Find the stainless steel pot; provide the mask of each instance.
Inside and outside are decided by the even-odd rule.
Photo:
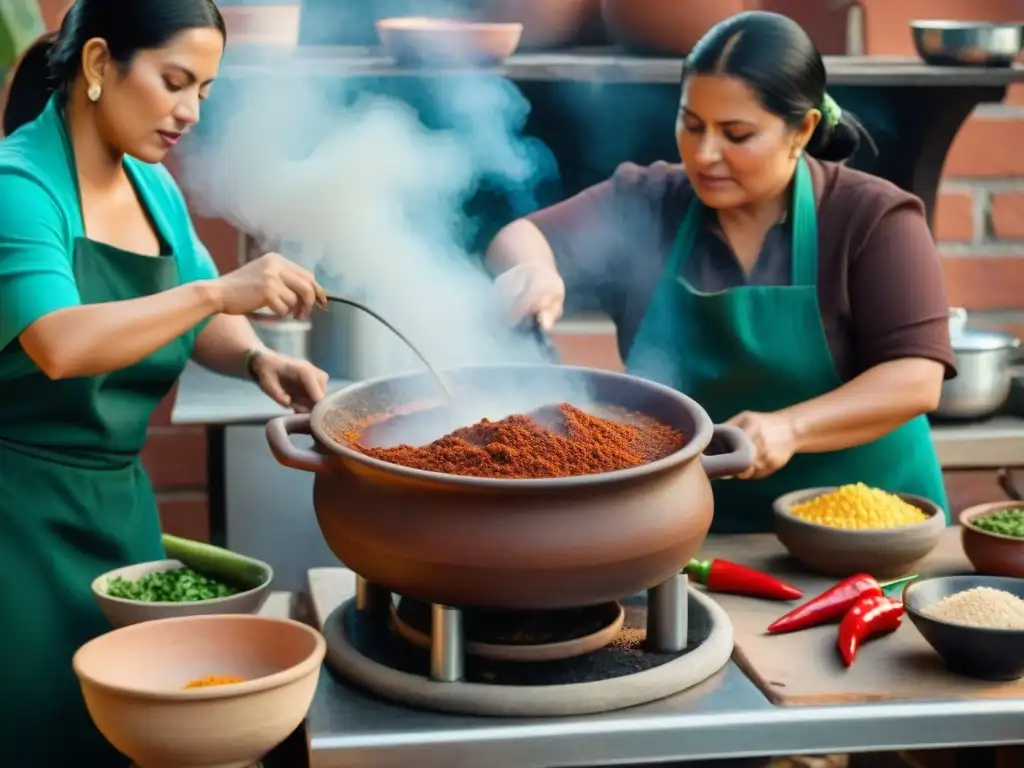
[[[996,23],[976,21],[922,20],[910,22],[915,49],[925,62],[932,65],[1010,67],[1019,56],[1024,45],[1024,23]]]
[[[259,338],[269,349],[291,357],[303,360],[309,360],[310,348],[311,322],[307,321],[255,314],[249,317],[250,322]]]
[[[735,427],[715,426],[698,403],[672,389],[626,374],[551,365],[472,366],[443,372],[448,386],[460,392],[457,417],[438,405],[436,382],[427,374],[395,376],[355,384],[328,396],[310,414],[281,417],[267,424],[267,438],[275,458],[285,466],[315,473],[314,508],[327,544],[342,562],[370,581],[399,594],[448,605],[516,609],[549,609],[600,604],[653,587],[676,573],[701,547],[714,515],[710,478],[739,474],[751,465],[755,453],[747,435]],[[500,412],[527,412],[538,406],[567,401],[592,409],[595,404],[643,413],[682,431],[690,439],[680,451],[643,466],[588,476],[530,480],[474,478],[407,468],[368,457],[350,446],[342,436],[354,428],[369,445],[426,444],[454,428]],[[293,443],[290,434],[313,434],[316,450],[302,449]],[[725,452],[704,456],[713,436]],[[377,418],[368,430],[364,426],[368,417]]]
[[[985,418],[999,412],[1007,401],[1011,383],[1011,367],[1017,356],[1021,340],[1010,334],[966,329],[967,313],[963,308],[951,308],[950,313],[950,331],[958,372],[957,378],[944,381],[939,405],[933,415],[938,418],[955,420]]]

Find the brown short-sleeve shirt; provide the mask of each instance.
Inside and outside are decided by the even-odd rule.
[[[832,356],[841,377],[847,381],[879,363],[907,357],[923,357],[945,364],[947,378],[955,376],[954,357],[949,338],[948,305],[940,261],[919,199],[885,180],[838,164],[808,159],[818,208],[819,249],[818,292],[819,308]],[[621,165],[611,178],[563,202],[528,216],[550,243],[567,288],[567,310],[600,309],[616,323],[620,353],[625,359],[665,266],[674,238],[695,195],[682,166],[660,162],[644,167],[629,163]],[[684,277],[701,291],[714,292],[740,285],[785,285],[791,282],[790,231],[785,220],[768,232],[755,268],[746,275],[712,219],[703,229],[687,262]]]

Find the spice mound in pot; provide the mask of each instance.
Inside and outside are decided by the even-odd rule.
[[[687,438],[680,432],[654,420],[634,413],[624,413],[631,423],[622,423],[597,417],[571,405],[563,403],[542,408],[526,415],[516,414],[497,421],[483,420],[473,425],[458,429],[425,446],[400,445],[386,448],[371,448],[358,444],[358,435],[350,435],[350,442],[365,455],[405,467],[454,475],[489,478],[530,479],[567,477],[604,473],[639,466],[665,457],[683,447]]]

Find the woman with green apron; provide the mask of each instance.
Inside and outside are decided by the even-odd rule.
[[[919,200],[889,183],[836,163],[852,155],[864,130],[827,95],[823,60],[803,29],[787,17],[755,11],[734,17],[711,29],[686,60],[676,133],[683,164],[621,165],[612,178],[564,202],[508,225],[491,244],[487,259],[517,318],[534,313],[547,327],[563,312],[563,304],[604,311],[616,322],[620,350],[628,371],[672,386],[695,398],[715,420],[744,428],[756,447],[756,464],[741,478],[715,482],[714,532],[771,532],[773,499],[795,489],[861,482],[890,491],[920,494],[949,509],[925,414],[936,407],[944,377],[955,375],[941,265]]]
[[[323,395],[327,376],[309,364],[277,355],[261,347],[244,315],[267,305],[279,314],[305,315],[324,296],[312,275],[272,253],[222,278],[196,235],[180,192],[159,161],[199,117],[199,108],[217,72],[225,41],[224,24],[212,0],[77,0],[56,39],[41,41],[25,55],[8,94],[0,152],[0,576],[4,585],[6,619],[0,637],[0,688],[7,696],[0,723],[0,765],[33,768],[126,765],[91,725],[70,662],[79,645],[110,629],[90,595],[90,581],[109,569],[163,557],[155,495],[139,459],[151,414],[190,358],[221,373],[253,377],[281,404],[306,409]]]

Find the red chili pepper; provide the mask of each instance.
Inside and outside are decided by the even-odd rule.
[[[778,619],[767,628],[767,633],[776,634],[798,631],[840,620],[861,597],[883,595],[885,589],[917,579],[916,575],[881,584],[872,576],[865,574],[857,574],[840,582],[825,592],[804,603]]]
[[[868,640],[894,631],[900,626],[904,612],[904,606],[902,602],[884,595],[869,595],[861,598],[845,615],[839,627],[838,646],[844,662],[847,667],[851,666],[861,645]]]
[[[692,577],[710,591],[777,600],[795,600],[803,596],[803,592],[795,587],[754,569],[724,560],[715,559],[706,561],[691,560],[684,569],[685,573]]]

